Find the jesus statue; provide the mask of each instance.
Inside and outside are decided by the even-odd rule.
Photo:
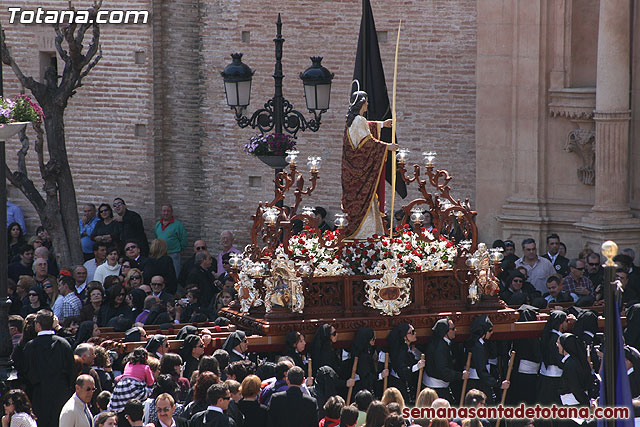
[[[397,151],[397,144],[389,144],[378,139],[382,127],[392,127],[392,118],[383,122],[375,121],[368,122],[363,116],[368,107],[368,96],[366,92],[357,90],[351,96],[349,110],[347,115],[343,143],[342,174],[342,210],[348,214],[348,225],[344,231],[348,239],[366,239],[374,234],[381,235],[385,234],[378,196],[380,192],[379,187],[384,185],[384,181],[381,177],[388,150]]]

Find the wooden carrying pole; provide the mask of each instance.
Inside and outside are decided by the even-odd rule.
[[[384,369],[387,370],[388,370],[389,362],[389,353],[386,352],[385,355]],[[386,391],[386,390],[388,386],[388,374],[383,380],[383,392]]]
[[[357,371],[358,357],[355,357],[352,369],[352,371],[350,379],[355,379],[356,371]],[[350,403],[351,397],[352,396],[353,386],[349,386],[348,391],[346,403],[347,407]]]
[[[512,350],[508,366],[508,370],[506,376],[506,381],[510,381],[510,377],[511,375],[514,362],[516,353],[517,352],[513,351]],[[504,407],[506,396],[508,390],[504,389],[502,393],[501,401],[500,405]],[[496,421],[496,427],[499,427],[501,422],[501,418]]]
[[[462,393],[461,391],[460,406],[462,407],[464,403],[464,397],[465,397],[468,380],[468,378],[467,378],[463,380]],[[468,372],[470,368],[472,357],[472,355],[471,351],[468,355],[465,367],[465,370]]]
[[[422,368],[419,368],[418,378],[416,392],[416,396],[415,400],[417,404],[419,393],[420,395],[421,389],[423,374],[424,367],[420,367]],[[425,360],[425,356],[423,353],[420,360],[423,361]]]

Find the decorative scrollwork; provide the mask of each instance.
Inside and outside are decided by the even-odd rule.
[[[379,271],[384,275],[379,279],[364,280],[366,289],[367,298],[364,304],[375,309],[379,309],[383,315],[392,316],[400,314],[400,310],[410,304],[411,278],[398,278],[401,267],[397,259],[385,259],[378,264]]]
[[[314,132],[318,131],[321,123],[321,116],[328,110],[310,111],[314,114],[314,118],[308,121],[301,112],[293,109],[293,105],[283,96],[282,101],[283,113],[282,126],[284,130],[295,137],[299,131],[310,130]],[[256,127],[263,133],[267,133],[273,130],[275,126],[275,116],[274,111],[277,109],[275,105],[275,99],[271,97],[264,105],[264,107],[255,111],[249,119],[242,111],[236,113],[236,123],[242,128],[250,127],[255,129]]]
[[[419,191],[422,197],[412,201],[407,205],[402,207],[404,214],[401,224],[406,224],[413,208],[422,205],[426,205],[434,225],[434,236],[442,235],[454,240],[468,239],[472,241],[471,247],[475,250],[477,243],[477,227],[475,223],[477,212],[472,210],[468,198],[463,201],[454,199],[451,194],[449,184],[452,178],[446,170],[435,170],[431,163],[425,167],[426,173],[426,179],[421,179],[421,165],[413,164],[413,176],[408,176],[404,162],[398,162],[398,171],[406,184],[417,182]],[[436,189],[437,193],[432,193],[427,190],[427,184]],[[423,240],[430,240],[426,236]]]

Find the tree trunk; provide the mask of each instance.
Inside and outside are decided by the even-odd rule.
[[[59,265],[69,267],[83,262],[83,255],[80,241],[79,222],[75,189],[66,151],[64,128],[64,109],[57,105],[53,104],[44,109],[45,115],[44,123],[46,131],[47,145],[51,163],[56,169],[56,180],[59,202],[56,206],[51,206],[49,197],[47,203],[47,216],[51,223],[52,228],[51,233]]]

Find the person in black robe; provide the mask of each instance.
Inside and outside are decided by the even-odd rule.
[[[599,331],[598,320],[598,315],[593,311],[574,306],[568,309],[568,312],[572,314],[576,317],[576,321],[573,327],[572,332],[578,339],[586,350],[587,352],[587,358],[595,372],[599,372],[601,361],[598,357],[595,346],[601,343],[597,337]]]
[[[425,366],[425,362],[417,358],[410,348],[411,344],[417,341],[416,332],[412,325],[405,323],[401,323],[392,329],[387,337],[387,342],[389,347],[389,351],[391,370],[388,381],[389,387],[395,387],[401,391],[405,402],[410,402],[411,398],[416,395],[410,391],[416,387],[417,379],[417,373],[420,368]]]
[[[563,355],[561,355],[556,344],[559,336],[567,330],[568,326],[568,318],[567,314],[559,310],[553,310],[550,314],[541,336],[541,340],[542,362],[540,370],[539,385],[537,402],[544,405],[560,404],[560,396],[558,392],[562,379],[562,361]]]
[[[321,325],[316,332],[311,348],[311,356],[313,361],[312,365],[314,378],[319,368],[323,366],[330,366],[338,375],[342,374],[341,364],[333,345],[337,340],[337,332],[335,328],[328,324]]]
[[[632,399],[640,398],[640,351],[633,347],[626,344],[624,348],[625,354],[627,373],[629,380]]]
[[[42,310],[37,313],[36,322],[36,330],[38,334],[33,340],[26,344],[24,351],[24,356],[26,371],[26,377],[31,393],[30,398],[33,408],[38,420],[38,425],[42,427],[53,427],[58,425],[58,418],[62,408],[74,392],[74,356],[69,342],[63,338],[54,335],[53,328],[53,312]]]
[[[248,343],[247,338],[245,332],[241,331],[235,331],[229,335],[223,344],[222,349],[228,352],[229,356],[229,364],[238,361],[247,359],[246,353],[248,349]]]
[[[86,343],[89,339],[93,337],[95,323],[89,320],[87,321],[83,321],[80,325],[76,334],[75,340],[73,346],[75,349],[78,345],[82,343]]]
[[[627,322],[627,326],[624,332],[625,343],[632,346],[640,351],[640,304],[634,304],[628,308],[626,312]]]
[[[587,360],[586,352],[581,342],[574,334],[568,333],[563,333],[557,340],[558,351],[562,353],[562,371],[561,382],[559,385],[559,391],[561,403],[566,406],[589,406],[590,402],[589,390],[591,386],[590,382],[592,378],[591,368]]]
[[[486,342],[490,339],[493,332],[493,325],[487,315],[482,315],[475,318],[472,322],[470,329],[471,335],[466,344],[467,352],[472,352],[471,366],[469,373],[469,378],[468,389],[477,389],[485,393],[487,397],[487,403],[491,403],[496,402],[493,388],[500,386],[504,390],[509,388],[510,382],[505,380],[501,384],[498,379],[491,375],[487,367],[489,364]]]
[[[459,381],[470,376],[467,371],[458,371],[454,369],[453,359],[454,359],[451,349],[452,340],[455,338],[455,326],[452,320],[445,318],[437,321],[432,328],[432,337],[426,349],[426,361],[425,370],[422,381],[423,385],[432,389],[437,393],[440,398],[444,398],[452,404],[454,403],[454,398],[450,386],[450,382]]]
[[[204,352],[204,344],[201,338],[196,335],[187,335],[184,339],[179,353],[184,363],[183,376],[190,380],[194,371],[197,370],[200,358]]]
[[[388,375],[388,371],[378,374],[377,369],[377,361],[375,357],[374,347],[375,343],[375,335],[373,330],[369,328],[362,328],[357,330],[351,347],[351,351],[350,368],[352,368],[355,357],[358,357],[358,364],[356,370],[357,380],[353,392],[354,396],[359,391],[365,389],[373,392],[377,381],[382,379]]]
[[[305,351],[306,347],[305,335],[297,331],[289,332],[285,337],[285,355],[291,357],[295,365],[301,368],[306,373],[308,373],[308,361],[309,359]]]
[[[512,349],[516,352],[511,378],[512,385],[511,390],[507,395],[509,402],[514,405],[521,403],[532,405],[535,403],[537,392],[536,385],[542,356],[539,337],[534,337],[530,338],[518,339],[512,342]],[[537,321],[538,308],[528,305],[523,305],[518,308],[520,316],[518,322],[522,322]]]

